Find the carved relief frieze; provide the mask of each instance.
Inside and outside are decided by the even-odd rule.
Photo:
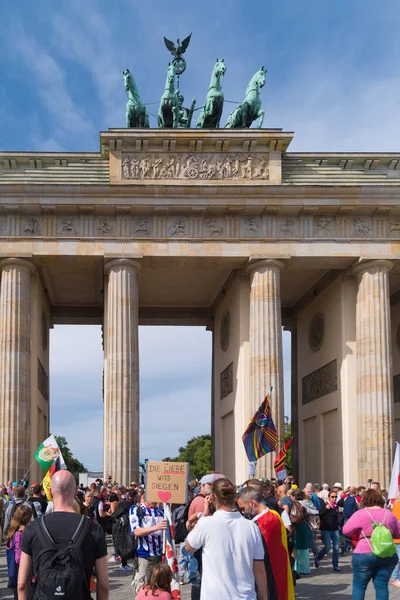
[[[233,392],[233,363],[231,363],[220,373],[220,400],[222,400],[231,393]]]
[[[271,214],[255,215],[237,214],[230,212],[208,214],[207,212],[176,214],[172,215],[168,213],[167,206],[150,214],[132,215],[127,213],[114,215],[75,214],[43,216],[42,214],[35,215],[5,214],[0,220],[0,237],[21,237],[97,239],[102,238],[174,239],[217,240],[231,241],[248,240],[293,240],[312,242],[313,239],[339,242],[355,240],[370,243],[371,239],[400,239],[400,217],[379,217],[379,225],[377,229],[377,218],[366,215],[290,215]]]
[[[218,238],[219,237],[223,237],[225,228],[222,220],[212,218],[205,220],[205,228],[206,236]]]
[[[320,398],[337,390],[338,389],[337,374],[337,361],[336,359],[306,376],[302,380],[302,404],[304,405]]]
[[[335,236],[336,232],[336,222],[335,218],[322,216],[323,217],[314,217],[314,235],[317,237],[330,238]]]
[[[150,236],[151,230],[150,225],[151,219],[144,217],[137,217],[132,220],[132,235],[135,237],[146,237]]]
[[[105,236],[113,234],[114,230],[114,220],[108,217],[101,217],[98,221],[96,231],[100,236]]]
[[[167,233],[169,237],[177,237],[175,238],[184,237],[188,237],[188,224],[187,219],[183,218],[172,218],[168,220]]]
[[[27,235],[35,235],[35,236],[40,234],[39,227],[39,218],[33,217],[34,216],[30,217],[27,217],[23,222],[23,232]]]
[[[241,222],[241,235],[244,237],[262,237],[262,225],[261,218],[257,216],[251,216],[243,217],[240,222]]]
[[[40,360],[38,358],[37,383],[38,389],[42,395],[47,402],[49,399],[49,378]]]
[[[284,237],[282,238],[290,237],[292,238],[298,236],[298,217],[289,217],[285,218],[277,218],[278,225],[277,230],[277,237]]]
[[[67,236],[75,236],[79,234],[77,226],[78,221],[78,217],[66,216],[61,216],[58,221],[58,231],[60,235]]]
[[[395,403],[400,402],[400,374],[398,374],[393,377],[393,385],[394,397],[394,401]]]
[[[372,224],[371,219],[364,217],[353,217],[352,220],[352,226],[354,233],[355,237],[370,237],[372,234]]]
[[[147,154],[123,153],[121,159],[121,179],[144,180],[234,180],[240,179],[247,180],[269,180],[269,154],[246,153],[202,154],[179,153],[173,154]]]

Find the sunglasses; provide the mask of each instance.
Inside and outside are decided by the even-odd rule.
[[[336,495],[332,495],[329,497],[333,498],[337,498],[337,496]]]

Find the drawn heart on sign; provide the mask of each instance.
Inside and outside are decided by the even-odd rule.
[[[166,552],[167,558],[170,559],[174,556],[174,554],[170,547],[167,547]]]
[[[171,592],[172,597],[174,600],[176,599],[180,599],[181,597],[181,595],[180,590],[174,590],[172,591]]]
[[[158,496],[161,501],[167,503],[170,499],[172,495],[171,492],[167,491],[163,492],[164,491],[160,491],[159,493],[158,491]]]

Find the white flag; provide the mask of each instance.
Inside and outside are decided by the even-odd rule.
[[[397,498],[399,494],[400,482],[400,444],[396,442],[396,449],[394,461],[391,478],[390,486],[389,488],[388,499],[392,500]]]

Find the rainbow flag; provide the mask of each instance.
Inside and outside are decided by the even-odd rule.
[[[276,450],[278,441],[276,429],[272,417],[268,393],[263,402],[255,413],[242,437],[243,444],[249,461],[256,461],[265,454]]]
[[[274,462],[274,468],[276,472],[277,473],[278,473],[284,470],[285,468],[286,459],[288,454],[288,451],[292,443],[293,439],[293,437],[292,437],[286,442],[285,442],[282,448],[276,457],[275,461]]]

